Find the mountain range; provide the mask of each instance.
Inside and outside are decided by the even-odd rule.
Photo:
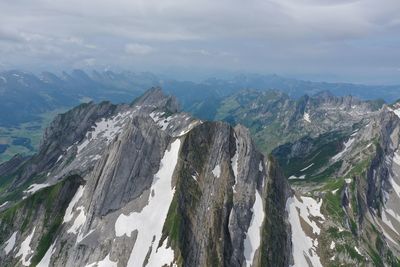
[[[0,96],[2,101],[0,107],[0,162],[7,160],[17,153],[29,155],[37,151],[44,129],[58,113],[64,112],[80,103],[93,101],[97,103],[104,101],[110,101],[114,103],[124,103],[144,93],[144,91],[153,86],[162,86],[165,92],[177,97],[184,111],[189,112],[200,119],[212,120],[223,115],[218,113],[222,105],[226,105],[228,100],[241,91],[250,89],[260,91],[279,91],[286,94],[290,99],[297,100],[306,95],[313,96],[322,91],[329,91],[334,92],[336,96],[352,95],[360,99],[369,100],[381,99],[392,104],[398,97],[399,86],[374,86],[339,83],[328,83],[304,81],[282,77],[277,75],[258,75],[254,74],[238,75],[228,79],[209,78],[201,82],[182,81],[168,78],[147,72],[143,73],[103,71],[86,72],[82,70],[75,70],[58,74],[46,72],[37,75],[16,70],[0,72]]]
[[[0,95],[2,100],[1,113],[6,115],[13,111],[13,116],[0,115],[0,126],[16,125],[36,119],[39,114],[62,107],[71,107],[81,102],[92,100],[96,102],[106,100],[116,103],[121,103],[138,96],[152,86],[162,86],[166,93],[177,96],[184,110],[189,111],[211,99],[217,100],[243,89],[271,90],[275,89],[286,93],[293,98],[298,98],[304,95],[313,95],[322,91],[332,91],[338,96],[352,95],[362,99],[382,99],[391,103],[398,99],[398,91],[400,86],[374,86],[340,83],[330,83],[303,81],[274,75],[238,75],[230,79],[209,78],[201,82],[181,81],[173,79],[164,79],[154,74],[146,72],[144,73],[101,71],[94,71],[87,73],[82,70],[74,70],[68,73],[64,72],[58,75],[50,72],[44,72],[39,75],[15,70],[0,72]]]
[[[88,84],[87,91],[98,90],[96,101],[80,104],[65,112],[55,116],[44,132],[36,154],[18,154],[0,165],[0,266],[400,266],[400,102],[388,104],[381,100],[364,100],[354,96],[342,96],[323,91],[295,96],[286,90],[256,89],[233,90],[229,85],[220,91],[209,85],[210,95],[199,86],[191,89],[203,97],[193,102],[196,97],[181,86],[163,91],[158,86],[146,91],[137,90],[138,97],[126,104],[103,101],[102,89]],[[71,92],[71,105],[77,100]],[[128,93],[119,94],[126,100]],[[61,91],[67,95],[65,86]]]
[[[247,130],[241,126],[233,127],[223,122],[205,122],[179,112],[174,98],[164,96],[159,89],[153,89],[129,105],[114,105],[106,102],[98,104],[83,104],[62,115],[57,116],[46,131],[38,154],[29,158],[16,158],[0,166],[2,180],[0,223],[2,247],[0,265],[78,266],[139,266],[143,264],[151,266],[175,265],[194,266],[238,266],[275,263],[286,265],[290,262],[290,242],[287,222],[279,210],[284,209],[286,196],[290,194],[288,185],[275,161],[265,158],[255,147]]]

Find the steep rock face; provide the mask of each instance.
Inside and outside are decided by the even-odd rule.
[[[66,113],[58,115],[51,124],[45,131],[42,143],[40,145],[39,153],[32,157],[31,162],[14,181],[13,188],[20,185],[37,174],[53,167],[57,160],[64,150],[71,146],[74,142],[78,142],[83,139],[86,133],[99,118],[112,115],[117,107],[108,102],[103,102],[97,106],[95,103],[83,104]]]
[[[4,266],[25,265],[23,266],[37,265],[45,255],[52,242],[58,238],[60,226],[65,212],[69,203],[80,185],[84,182],[79,176],[70,176],[58,184],[46,188],[8,208],[0,213],[0,231],[3,243],[2,250],[0,253],[0,264]]]
[[[373,125],[378,129],[377,136],[376,152],[373,156],[366,175],[367,179],[367,187],[366,202],[370,211],[377,222],[387,242],[394,252],[397,257],[400,257],[400,211],[399,207],[400,201],[400,159],[399,152],[400,144],[399,140],[400,134],[400,119],[391,109],[385,109],[375,121]]]
[[[263,241],[261,249],[262,253],[258,261],[259,266],[289,266],[292,261],[292,243],[291,236],[293,230],[287,220],[286,203],[292,193],[279,166],[274,158],[270,157],[266,167],[270,178],[267,182],[267,191],[266,212],[267,216],[263,232]],[[285,209],[285,213],[281,212]]]
[[[285,184],[274,187],[267,185],[271,178],[275,174],[265,169],[263,158],[255,149],[247,130],[240,126],[234,128],[222,123],[206,123],[192,130],[187,136],[182,146],[182,162],[178,163],[178,173],[177,190],[167,220],[168,224],[164,229],[164,233],[174,234],[171,242],[177,246],[184,266],[250,266],[264,266],[263,261],[274,261],[279,254],[271,255],[260,249],[265,247],[272,250],[279,243],[289,239],[282,239],[275,243],[271,240],[276,238],[281,232],[274,231],[266,217],[278,213],[283,217],[273,223],[280,222],[283,232],[287,231],[283,209],[273,214],[268,197],[272,190],[279,189],[286,193],[285,178],[274,176]],[[287,262],[281,259],[274,262],[276,266],[287,266]],[[289,249],[279,251],[284,258],[289,258],[288,253]]]
[[[320,258],[320,262],[312,265],[349,264],[358,264],[368,266],[397,266],[400,262],[400,241],[400,212],[398,208],[400,203],[400,179],[399,144],[400,122],[397,108],[385,106],[379,112],[368,118],[364,124],[357,124],[350,130],[332,132],[315,138],[305,138],[293,143],[282,146],[275,150],[274,154],[282,166],[297,192],[297,200],[303,199],[310,210],[316,207],[309,198],[317,200],[320,220],[310,217],[309,226],[314,224],[313,233],[308,232],[307,227],[301,227],[307,236],[317,242],[313,247]],[[293,226],[294,221],[289,213],[289,220]],[[302,203],[294,205],[301,209]],[[293,250],[296,251],[296,243]],[[291,203],[288,207],[290,212]]]
[[[13,181],[0,196],[6,204],[0,214],[0,264],[4,265],[73,266],[146,266],[264,266],[288,266],[291,255],[289,232],[284,208],[289,192],[288,185],[273,161],[265,159],[256,149],[247,130],[243,126],[232,127],[224,123],[199,121],[183,113],[176,113],[178,106],[174,99],[163,95],[160,89],[154,88],[130,105],[112,105],[108,103],[83,105],[57,117],[47,131],[39,153],[29,160],[13,175]],[[31,209],[37,209],[26,224],[21,216]],[[45,205],[54,199],[58,200],[51,206]],[[40,197],[40,202],[31,201]],[[24,227],[17,226],[22,222]]]

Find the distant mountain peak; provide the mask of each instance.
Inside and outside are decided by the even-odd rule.
[[[142,105],[153,106],[158,108],[165,109],[170,112],[175,113],[179,111],[180,109],[179,104],[175,96],[166,95],[163,91],[161,87],[155,86],[157,87],[153,87],[148,90],[141,96],[135,100],[134,100],[132,104],[138,105]]]

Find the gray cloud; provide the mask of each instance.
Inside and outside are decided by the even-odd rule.
[[[127,54],[138,55],[146,55],[152,53],[154,50],[155,49],[148,45],[146,45],[135,43],[130,43],[125,45],[125,51]]]
[[[83,1],[79,0],[20,0],[16,1],[4,0],[0,2],[0,56],[5,67],[42,69],[85,67],[101,68],[105,66],[113,68],[124,68],[159,71],[173,68],[178,69],[208,70],[209,73],[221,71],[246,71],[267,73],[271,72],[294,76],[304,76],[335,77],[342,80],[364,82],[400,83],[398,72],[400,37],[400,2],[396,0],[252,0],[247,1],[235,0],[196,0],[167,0],[163,1],[147,0],[89,0]]]

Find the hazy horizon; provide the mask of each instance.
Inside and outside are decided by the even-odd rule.
[[[400,40],[400,2],[393,0],[375,1],[371,0],[361,1],[350,0],[326,1],[307,0],[231,1],[193,1],[171,0],[160,3],[155,1],[76,1],[23,0],[19,1],[1,1],[0,6],[2,13],[0,20],[0,70],[19,69],[35,72],[46,70],[58,71],[79,68],[143,71],[179,76],[189,80],[242,73],[276,74],[281,76],[313,81],[344,82],[368,84],[400,84],[400,55],[398,51]]]

